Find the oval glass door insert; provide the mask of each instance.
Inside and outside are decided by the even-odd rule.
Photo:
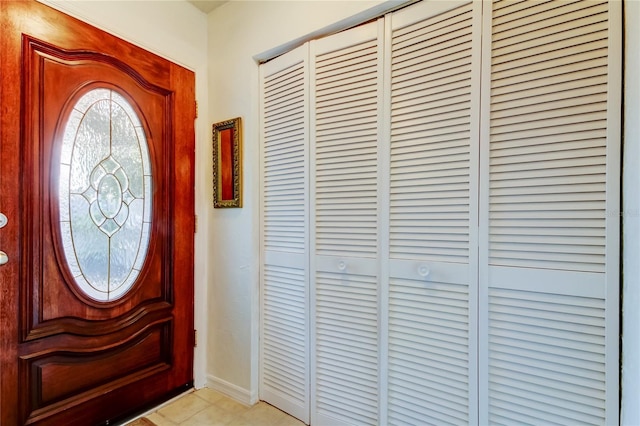
[[[60,166],[59,195],[60,228],[66,262],[78,288],[89,297],[97,301],[108,302],[122,297],[132,288],[141,270],[149,245],[151,218],[151,169],[146,137],[139,118],[128,101],[114,90],[106,89],[95,89],[88,92],[77,101],[64,129]]]

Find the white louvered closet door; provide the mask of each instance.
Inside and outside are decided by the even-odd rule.
[[[260,398],[309,424],[310,403],[309,316],[309,298],[308,193],[309,187],[308,128],[308,44],[261,66],[262,168],[262,242],[260,373]]]
[[[619,208],[621,37],[621,2],[591,1],[513,2],[486,3],[485,50],[491,54],[484,70],[483,94],[487,102],[481,109],[489,114],[483,120],[482,180],[481,312],[480,424],[618,424]]]
[[[379,111],[381,103],[381,67],[382,61],[380,39],[383,29],[383,22],[374,22],[311,43],[311,159],[312,169],[311,232],[312,252],[311,263],[313,339],[315,346],[312,356],[312,424],[336,426],[342,424],[368,425],[378,423],[379,350],[378,229],[378,171]]]
[[[451,2],[422,2],[392,14],[390,24],[390,118],[389,246],[388,425],[416,425],[477,424],[477,254],[479,121],[481,3]]]

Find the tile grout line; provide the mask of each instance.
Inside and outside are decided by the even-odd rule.
[[[144,418],[173,403],[185,396],[192,393],[196,393],[198,391],[194,388],[190,388],[190,389],[184,392],[179,394],[168,400],[155,406],[148,410],[133,418],[128,420],[127,423],[122,424],[121,426],[126,426],[130,423],[141,418]]]
[[[159,426],[191,426],[195,425],[254,426],[304,426],[304,424],[276,407],[262,401],[252,406],[245,405],[218,391],[207,388],[196,390],[190,390],[169,401],[160,405],[140,416],[155,423]],[[180,414],[189,416],[183,418]],[[192,393],[196,398],[190,397]]]

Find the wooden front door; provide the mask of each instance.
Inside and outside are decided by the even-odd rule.
[[[9,426],[28,424],[49,425],[82,425],[109,424],[193,386],[193,358],[194,106],[194,73],[32,0],[0,2],[1,53],[0,194],[0,291],[0,425]]]

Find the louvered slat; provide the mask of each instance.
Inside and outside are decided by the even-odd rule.
[[[305,195],[305,149],[304,128],[306,124],[304,120],[304,71],[302,62],[266,77],[264,89],[264,127],[265,131],[264,142],[265,155],[264,162],[264,190],[268,194],[264,199],[263,215],[264,221],[264,242],[266,250],[288,251],[296,253],[304,253],[305,245]],[[287,138],[281,138],[282,134],[274,130],[278,126],[287,128]],[[287,113],[282,118],[284,108]]]
[[[559,424],[578,422],[584,424],[604,424],[605,390],[604,370],[605,358],[605,335],[604,302],[600,299],[555,295],[552,300],[537,293],[520,291],[492,289],[490,293],[489,340],[491,349],[489,362],[490,382],[490,416],[493,423],[532,421]]]
[[[376,277],[351,274],[347,275],[319,271],[316,278],[316,403],[318,413],[353,424],[377,424],[378,400],[378,323],[377,319],[378,301]]]
[[[390,248],[392,257],[426,259],[464,263],[468,261],[468,238],[450,240],[444,245],[442,240],[430,238],[444,227],[458,236],[468,234],[469,224],[469,174],[471,87],[471,6],[467,5],[395,31],[392,38],[391,81],[391,113]],[[408,86],[412,91],[409,99],[405,94]],[[454,81],[449,80],[451,75],[457,76]],[[436,204],[432,203],[435,198],[441,200]],[[454,90],[457,96],[449,96]],[[451,54],[458,58],[452,61]],[[422,237],[416,241],[416,234]],[[448,171],[441,174],[437,170]],[[448,216],[447,207],[452,214]]]
[[[321,255],[375,257],[377,242],[377,118],[378,81],[377,76],[377,42],[373,40],[319,55],[316,60],[315,106],[316,110],[315,133],[315,164],[316,254]]]
[[[481,383],[481,393],[486,392],[486,406],[481,406],[481,419],[492,424],[607,424],[617,418],[616,378],[610,373],[617,371],[615,339],[606,335],[617,328],[617,300],[606,300],[612,293],[607,287],[613,285],[611,245],[617,245],[606,214],[612,205],[612,165],[619,161],[608,157],[617,141],[611,138],[611,98],[609,4],[605,1],[580,1],[514,2],[493,2],[491,33],[491,66],[487,162],[488,178],[487,292],[486,319],[486,365],[487,383]]]
[[[304,352],[307,329],[307,313],[305,309],[306,285],[304,270],[299,270],[274,266],[266,266],[264,274],[263,315],[263,386],[267,386],[271,390],[288,396],[300,405],[305,405],[305,399],[308,383],[305,379],[306,375],[306,360]]]
[[[584,71],[592,72],[592,58],[606,55],[607,27],[601,23],[606,20],[607,2],[579,2],[563,4],[552,2],[546,5],[511,13],[501,10],[493,19],[494,43],[501,47],[492,49],[492,87],[500,87],[499,98],[492,98],[491,110],[490,195],[490,262],[495,265],[593,271],[604,272],[605,192],[606,137],[603,130],[607,128],[607,69],[601,66],[599,75],[589,75],[589,87],[575,87],[575,82],[585,78]],[[574,31],[569,35],[553,38],[535,48],[519,38],[517,44],[506,44],[514,33],[526,33],[522,28],[526,24],[545,28],[558,27],[560,31],[572,25],[571,19],[581,19],[588,16],[592,30],[586,34]],[[580,241],[588,235],[603,243],[586,253]],[[537,90],[523,95],[520,88],[528,86],[530,81],[538,87],[552,86],[552,91],[541,93]],[[532,224],[538,236],[535,242],[523,244],[519,236],[529,233]],[[588,219],[580,212],[585,201],[593,202]],[[600,173],[588,173],[587,168],[600,168]],[[523,169],[533,176],[523,180]],[[508,181],[509,191],[503,188]]]
[[[389,237],[391,262],[388,314],[388,424],[417,424],[424,425],[469,424],[475,404],[470,401],[470,375],[475,374],[469,363],[475,355],[470,353],[469,306],[470,219],[471,205],[472,95],[478,93],[478,87],[472,88],[473,49],[480,46],[473,43],[474,6],[469,3],[435,14],[422,3],[399,12],[401,21],[409,20],[410,24],[393,27],[391,47],[391,108]]]
[[[317,41],[312,48],[312,83],[311,102],[314,109],[311,116],[313,179],[311,199],[313,211],[312,257],[314,300],[314,353],[312,423],[331,425],[378,425],[379,411],[379,296],[376,261],[378,255],[379,105],[381,98],[379,23],[370,23]]]
[[[467,285],[460,285],[396,279],[390,283],[389,314],[389,424],[425,424],[429,423],[444,424],[458,424],[468,422],[468,376],[470,372],[468,362],[468,302]]]
[[[310,388],[308,336],[309,332],[308,299],[309,289],[308,266],[308,201],[306,193],[308,186],[308,67],[306,57],[309,48],[302,47],[261,66],[262,100],[262,213],[262,274],[261,285],[260,394],[262,399],[305,422],[309,422]]]

